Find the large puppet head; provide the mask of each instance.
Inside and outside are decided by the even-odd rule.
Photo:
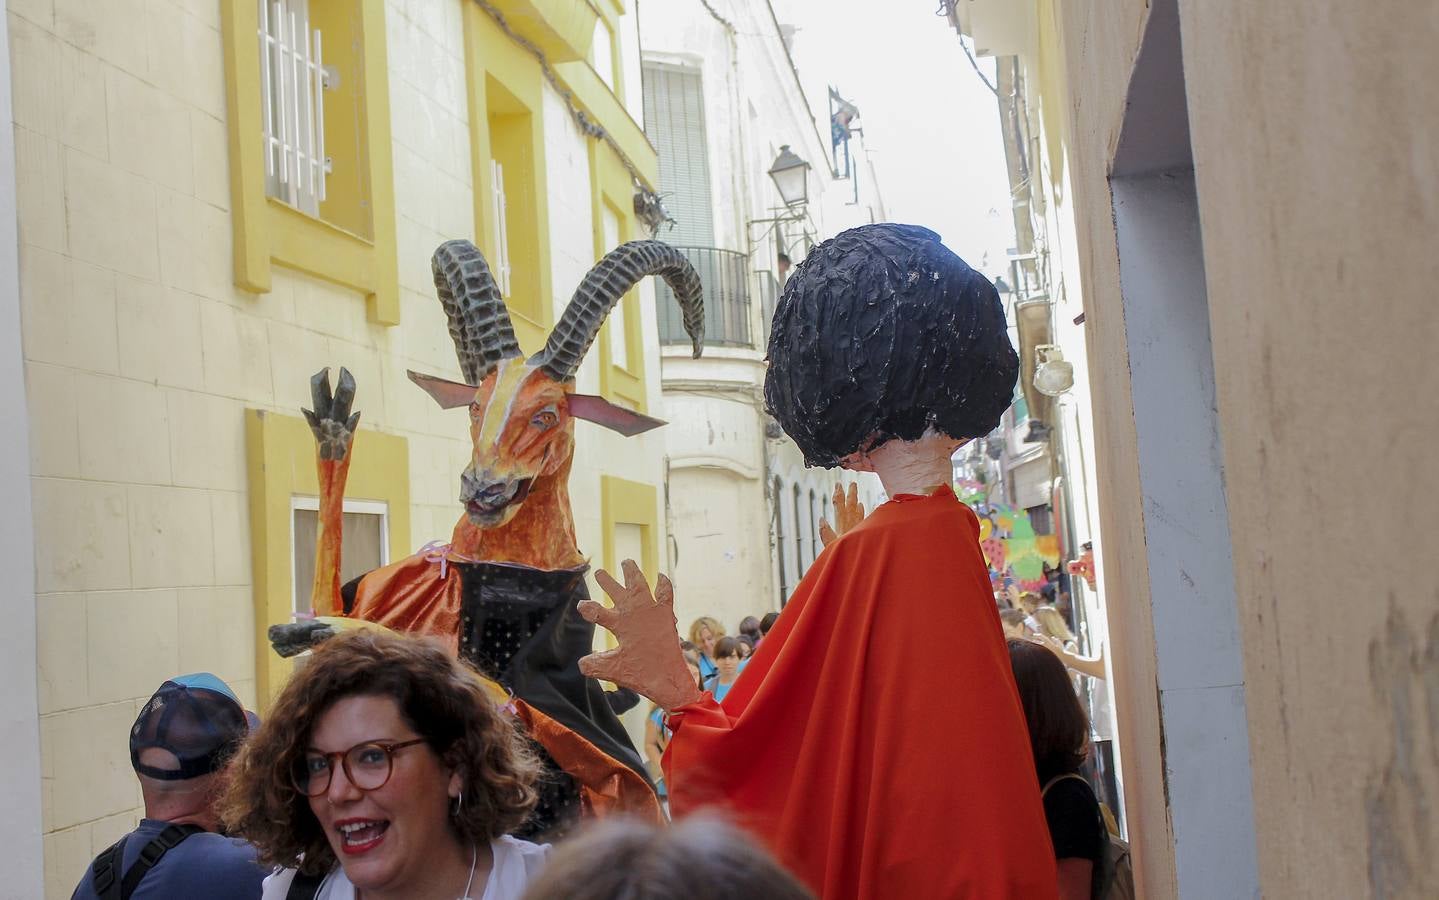
[[[505,303],[484,258],[471,242],[459,240],[441,244],[432,261],[436,289],[447,316],[465,384],[410,372],[410,377],[445,408],[469,406],[474,456],[461,477],[460,498],[473,525],[490,529],[510,521],[538,478],[557,474],[569,464],[573,449],[573,418],[583,418],[627,435],[637,434],[663,423],[613,404],[602,398],[574,393],[574,380],[584,356],[608,314],[625,293],[647,275],[661,275],[669,283],[683,311],[685,328],[699,357],[704,329],[700,279],[686,258],[674,248],[657,241],[632,241],[608,253],[583,279],[541,351],[526,359],[520,350]]]
[[[917,226],[879,223],[848,230],[814,248],[788,279],[773,319],[765,393],[768,408],[805,455],[806,464],[831,468],[856,451],[870,451],[893,439],[916,442],[928,432],[960,439],[988,434],[1011,402],[1019,368],[1017,355],[1009,340],[1003,308],[994,286],[941,243],[938,234]]]

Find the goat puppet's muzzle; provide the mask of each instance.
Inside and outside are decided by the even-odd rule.
[[[526,498],[532,484],[533,478],[482,482],[467,475],[462,477],[460,498],[472,523],[481,527],[492,527],[506,521]]]

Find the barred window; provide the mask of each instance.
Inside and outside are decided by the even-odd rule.
[[[312,216],[320,216],[320,203],[326,199],[326,180],[329,169],[326,157],[324,135],[324,94],[328,84],[323,63],[322,31],[312,27],[308,0],[258,0],[263,116],[267,193]]]

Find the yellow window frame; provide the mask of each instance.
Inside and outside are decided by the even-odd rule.
[[[546,340],[554,320],[543,115],[543,73],[537,60],[503,33],[494,20],[475,3],[465,3],[463,22],[475,220],[477,242],[489,261],[498,260],[498,228],[491,202],[493,183],[490,161],[495,153],[490,121],[492,96],[501,95],[524,110],[528,119],[527,134],[499,136],[520,142],[527,158],[524,173],[515,173],[528,183],[528,200],[512,219],[509,237],[512,295],[507,303],[520,347],[527,353],[537,352]]]
[[[639,412],[647,412],[646,359],[638,289],[631,289],[620,301],[624,314],[626,360],[613,359],[610,329],[617,327],[614,317],[607,318],[598,337],[600,360],[600,393],[608,399],[620,402]],[[603,222],[604,210],[608,207],[618,218],[620,243],[634,239],[640,229],[633,208],[634,185],[627,170],[611,148],[598,142],[591,142],[589,148],[592,194],[591,200],[595,260],[614,248],[606,246]]]
[[[622,1],[614,0],[599,0],[598,4],[599,18],[604,20],[610,40],[611,58],[613,70],[610,74],[614,84],[612,93],[622,105],[625,94],[625,83],[624,64],[622,52],[622,41],[620,33],[621,19],[625,12]],[[595,54],[592,46],[588,59],[592,68]]]
[[[371,235],[365,236],[308,215],[266,195],[260,60],[257,46],[258,14],[255,0],[221,0],[228,119],[230,172],[233,221],[234,284],[257,294],[272,290],[272,264],[283,265],[356,290],[366,296],[369,321],[390,326],[400,322],[400,306],[384,10],[384,0],[348,0],[357,4],[362,60],[363,153],[361,165],[367,177]],[[333,42],[334,53],[349,51],[343,42]]]
[[[292,496],[319,496],[313,435],[304,419],[251,408],[245,414],[256,635],[256,696],[265,707],[283,686],[294,666],[271,649],[266,633],[269,626],[291,621],[294,574],[291,565]],[[362,429],[355,437],[345,497],[381,501],[387,505],[389,560],[398,561],[411,553],[408,442],[402,437]]]
[[[641,529],[642,557],[638,562],[642,571],[652,588],[656,585],[658,574],[658,549],[660,537],[658,492],[655,486],[608,475],[601,475],[601,516],[603,568],[623,583],[619,560],[616,556],[614,533],[618,524],[636,525]],[[605,631],[608,646],[615,646],[613,635]]]

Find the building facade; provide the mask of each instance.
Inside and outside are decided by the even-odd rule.
[[[201,669],[219,674],[260,714],[290,669],[267,647],[264,628],[305,607],[316,489],[311,436],[300,415],[316,370],[346,366],[356,377],[361,421],[348,488],[346,572],[358,572],[448,537],[459,515],[457,476],[470,457],[464,413],[441,411],[406,379],[407,369],[458,379],[455,357],[427,260],[447,238],[473,238],[496,267],[524,350],[535,351],[587,269],[616,242],[645,236],[633,198],[658,184],[658,160],[643,131],[639,42],[633,4],[620,0],[578,4],[500,0],[310,0],[195,2],[12,0],[7,17],[19,253],[18,332],[7,327],[0,360],[18,375],[22,352],[27,408],[5,394],[12,435],[29,457],[4,460],[6,554],[21,556],[33,529],[34,596],[12,592],[15,652],[0,654],[18,706],[0,708],[10,768],[1,787],[17,829],[43,822],[44,895],[66,897],[92,857],[137,821],[140,794],[128,761],[127,732],[141,704],[165,677]],[[652,578],[663,569],[666,534],[663,431],[627,439],[581,421],[570,487],[580,547],[597,568],[635,557]],[[662,409],[654,287],[646,283],[621,302],[579,373],[577,388],[650,413]],[[41,856],[19,838],[20,872],[0,895],[37,897]],[[38,730],[38,756],[23,751]]]
[[[997,283],[1022,365],[1015,400],[996,432],[960,452],[960,474],[995,486],[990,497],[1028,514],[1037,533],[1056,535],[1063,568],[1084,556],[1086,544],[1103,552],[1098,516],[1095,440],[1083,295],[1062,112],[1051,91],[1056,74],[1040,47],[1053,36],[1019,24],[1012,35],[1001,26],[1011,20],[990,9],[954,4],[949,21],[967,42],[955,50],[994,59],[994,75],[976,73],[995,93],[1011,197],[1015,244],[1009,251],[1008,270]],[[1117,742],[1112,678],[1089,680],[1082,692],[1091,721],[1105,789],[1103,799],[1113,804],[1119,823],[1124,823],[1122,755]],[[1073,626],[1081,653],[1110,660],[1107,595],[1075,575],[1062,582],[1071,596]],[[1049,378],[1061,373],[1058,383],[1035,377],[1047,361]]]
[[[781,24],[768,2],[685,2],[644,5],[641,30],[645,127],[659,155],[659,189],[675,222],[658,236],[685,249],[705,281],[708,302],[704,356],[693,360],[677,317],[660,305],[667,477],[668,563],[676,583],[677,609],[682,627],[700,615],[715,616],[732,633],[743,617],[780,609],[822,547],[816,522],[827,514],[835,484],[856,478],[805,467],[798,450],[765,412],[763,389],[769,323],[790,264],[797,264],[814,244],[844,228],[871,221],[869,212],[835,213],[834,202],[852,186],[833,165],[828,117],[804,90],[788,46],[793,32]],[[808,163],[805,200],[787,204],[770,172],[782,157]],[[880,496],[876,478],[858,479],[871,506]],[[878,198],[872,182],[866,182],[865,199]]]
[[[1439,489],[1429,451],[1439,433],[1399,398],[1431,396],[1439,384],[1432,361],[1434,256],[1427,248],[1439,218],[1439,178],[1433,150],[1439,116],[1423,91],[1436,73],[1433,19],[1417,7],[1360,8],[1336,2],[1227,3],[959,0],[950,20],[1010,73],[1009,101],[1030,125],[1021,145],[1048,208],[1044,215],[1067,299],[1054,296],[1053,336],[1075,367],[1074,403],[1092,409],[1092,462],[1086,458],[1110,648],[1129,828],[1143,897],[1422,897],[1439,879],[1431,842],[1439,780],[1434,674],[1439,628],[1427,570],[1437,545],[1422,500]],[[1383,467],[1366,470],[1362,491],[1347,490],[1356,439],[1382,445]]]

